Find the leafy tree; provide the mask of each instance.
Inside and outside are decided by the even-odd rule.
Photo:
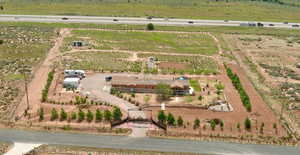
[[[175,124],[175,118],[174,117],[170,112],[167,117],[167,121],[168,125],[174,126]]]
[[[121,120],[123,115],[120,109],[121,108],[115,107],[113,111],[113,119],[116,120]]]
[[[251,130],[251,121],[248,117],[245,119],[244,126],[245,124],[245,129],[247,130]]]
[[[89,110],[88,109],[87,116],[87,120],[88,122],[92,122],[94,118],[94,114]]]
[[[150,24],[147,24],[147,30],[151,31],[154,30],[154,25],[152,23],[148,23]]]
[[[52,121],[57,119],[58,118],[58,114],[55,108],[54,107],[51,111],[51,116],[50,120]]]
[[[194,125],[193,128],[195,129],[200,127],[200,121],[197,117],[194,121]]]
[[[173,94],[173,90],[171,89],[169,85],[161,83],[159,84],[155,87],[155,91],[158,95],[160,99],[165,100],[169,99]]]
[[[103,120],[103,116],[102,112],[98,109],[96,111],[96,120],[97,122],[101,122]]]
[[[38,112],[39,112],[39,121],[43,121],[44,119],[44,109],[42,108],[40,108]]]
[[[112,117],[111,111],[107,110],[105,110],[104,113],[104,119],[107,121],[111,121]]]
[[[60,117],[60,121],[63,121],[67,119],[67,113],[63,110],[65,109],[61,108]]]
[[[81,122],[85,119],[85,115],[84,111],[83,111],[80,109],[79,108],[78,115],[78,122]]]
[[[184,124],[182,117],[180,115],[177,120],[178,126],[181,126],[179,127],[183,126],[183,122]]]
[[[77,113],[76,112],[72,112],[71,114],[71,118],[72,120],[76,120],[77,116]]]
[[[160,110],[158,114],[158,121],[163,124],[164,124],[166,120],[166,116],[163,110]]]
[[[210,123],[211,128],[214,132],[216,125],[216,121],[215,120],[211,120]]]

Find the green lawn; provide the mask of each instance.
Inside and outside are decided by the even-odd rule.
[[[182,34],[170,33],[148,32],[143,32],[109,31],[82,30],[81,30],[77,30],[73,31],[73,37],[76,41],[79,38],[86,37],[90,38],[88,40],[96,41],[96,45],[93,47],[97,49],[114,50],[120,50],[139,51],[154,52],[177,53],[184,53],[199,54],[212,55],[216,53],[217,47],[214,41],[210,36],[203,34]],[[66,44],[70,44],[70,42]]]
[[[190,79],[189,82],[191,86],[192,87],[193,87],[196,92],[200,92],[201,90],[201,88],[199,84],[198,80],[196,80]]]
[[[164,17],[186,18],[201,19],[218,19],[222,20],[226,19],[235,20],[252,20],[275,21],[299,21],[300,11],[299,6],[283,5],[276,3],[269,3],[257,1],[254,2],[250,1],[235,1],[231,0],[225,1],[195,0],[116,0],[87,1],[81,0],[57,0],[53,1],[41,0],[6,0],[2,4],[5,9],[0,11],[1,14],[33,14],[44,15],[48,14],[55,15],[82,15],[113,16],[128,16],[143,17],[147,16]],[[294,1],[292,0],[283,0],[286,1]],[[299,3],[291,3],[293,4],[300,4]]]

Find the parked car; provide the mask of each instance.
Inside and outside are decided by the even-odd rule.
[[[105,77],[105,80],[108,82],[112,80],[112,76],[109,76]]]
[[[263,24],[259,22],[260,23],[257,23],[258,28],[259,27],[263,27],[265,25]]]
[[[224,20],[224,22],[230,22],[228,20]]]
[[[154,17],[152,16],[148,16],[147,19],[152,19]]]
[[[288,24],[288,22],[283,22],[284,24]]]

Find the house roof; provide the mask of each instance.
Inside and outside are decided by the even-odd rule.
[[[189,86],[189,82],[186,80],[181,80],[163,79],[143,79],[136,77],[131,76],[129,77],[123,76],[121,77],[117,76],[115,77],[116,76],[112,77],[111,84],[114,85],[157,85],[161,83],[167,84],[171,86],[169,87],[178,87],[182,88],[186,86]]]

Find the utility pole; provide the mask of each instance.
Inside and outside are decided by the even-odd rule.
[[[24,81],[25,92],[26,98],[27,107],[25,111],[26,111],[26,116],[29,109],[29,103],[28,88],[28,83],[27,79],[25,66],[23,60],[22,62],[22,70]]]

